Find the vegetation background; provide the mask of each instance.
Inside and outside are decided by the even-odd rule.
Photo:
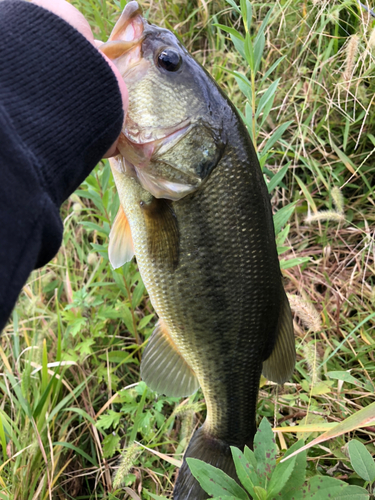
[[[309,443],[332,423],[339,422],[374,403],[375,246],[375,18],[370,5],[351,0],[284,0],[252,3],[252,23],[244,23],[234,3],[223,0],[199,0],[195,1],[149,0],[142,3],[147,18],[172,30],[225,90],[244,117],[256,145],[272,197],[275,212],[284,209],[276,220],[283,273],[295,317],[297,361],[294,378],[281,388],[262,380],[258,408],[259,421],[266,416],[275,429],[279,450],[289,449],[299,438]],[[184,400],[156,395],[138,380],[141,352],[157,321],[134,261],[114,272],[107,258],[108,235],[119,204],[107,161],[101,163],[63,207],[64,241],[59,253],[49,265],[33,273],[24,288],[11,318],[0,339],[0,499],[150,499],[152,494],[169,496],[175,480],[176,469],[193,429],[204,420],[205,406],[201,392]],[[375,425],[367,425],[309,449],[306,476],[327,475],[372,489],[372,484],[354,472],[345,446],[353,437],[365,444],[370,454],[374,455]],[[97,38],[105,41],[125,4],[124,0],[71,0],[89,20]],[[264,49],[252,67],[236,38],[216,24],[234,28],[236,33],[257,42],[257,33],[264,31]],[[304,433],[293,433],[291,427],[311,424]]]

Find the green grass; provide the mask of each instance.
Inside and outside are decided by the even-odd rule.
[[[295,201],[296,208],[289,221],[290,227],[278,236],[279,246],[286,247],[281,259],[305,258],[303,264],[291,267],[283,263],[286,291],[292,295],[298,359],[293,379],[281,388],[264,382],[259,393],[258,422],[265,416],[274,426],[289,427],[303,423],[339,422],[374,402],[375,208],[375,22],[354,0],[316,1],[287,0],[275,3],[253,2],[253,20],[249,34],[256,35],[270,7],[274,6],[265,31],[265,47],[260,66],[251,79],[251,68],[234,48],[229,35],[214,25],[219,24],[234,27],[245,37],[245,31],[238,15],[224,0],[201,2],[172,2],[164,0],[142,6],[151,21],[173,30],[219,82],[242,113],[249,119],[249,132],[255,136],[268,181],[287,164],[286,175],[271,194],[275,211]],[[193,429],[204,420],[205,406],[201,392],[185,400],[161,397],[139,382],[140,354],[157,320],[134,262],[112,271],[107,255],[108,234],[119,204],[108,164],[104,161],[63,206],[64,242],[58,254],[48,266],[33,273],[22,291],[15,310],[0,339],[0,500],[151,498],[149,493],[168,496],[173,488],[177,466]],[[345,445],[355,436],[374,455],[375,426],[371,425],[309,449],[306,476],[330,474],[352,484],[365,484],[351,467]],[[97,37],[105,40],[124,5],[124,1],[72,0],[89,19]],[[247,76],[252,85],[256,108],[272,83],[280,78],[271,108],[260,114],[254,127],[244,95],[239,89],[234,70]],[[276,433],[279,449],[290,448],[300,436],[290,432]],[[325,210],[341,211],[341,221],[320,214],[317,221],[306,222],[307,217]],[[278,126],[288,123],[283,134],[265,154],[267,142]],[[338,187],[343,197],[342,209],[333,200]],[[308,442],[320,433],[312,432],[302,436]],[[281,57],[279,65],[265,78],[266,72]]]

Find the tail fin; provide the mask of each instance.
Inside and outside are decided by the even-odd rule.
[[[212,465],[222,470],[227,474],[238,482],[238,478],[236,472],[229,444],[221,440],[215,438],[205,433],[203,426],[194,433],[194,434],[185,453],[183,463],[181,468],[174,488],[173,497],[174,500],[205,500],[211,497],[201,487],[198,482],[191,473],[189,468],[186,462],[186,458],[190,457],[199,459]]]

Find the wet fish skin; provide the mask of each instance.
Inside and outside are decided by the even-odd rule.
[[[198,500],[208,498],[188,469],[185,459],[190,456],[204,460],[236,477],[229,446],[251,446],[256,429],[256,408],[260,375],[263,371],[267,377],[281,383],[291,375],[295,359],[294,340],[290,309],[283,287],[276,248],[271,208],[268,193],[250,137],[235,108],[213,80],[170,32],[147,23],[131,1],[132,14],[123,14],[123,28],[114,29],[119,40],[134,30],[134,47],[113,59],[122,72],[129,91],[129,114],[123,131],[122,154],[111,165],[140,271],[152,303],[160,319],[143,355],[141,375],[150,387],[167,395],[186,396],[201,386],[207,405],[206,423],[192,436],[174,491],[175,500]],[[164,49],[180,55],[181,65],[175,72],[158,66],[158,57]],[[119,237],[114,227],[112,242]]]

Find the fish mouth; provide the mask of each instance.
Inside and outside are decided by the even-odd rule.
[[[122,56],[141,44],[144,38],[144,32],[145,20],[142,16],[142,9],[136,1],[130,1],[125,7],[125,8],[112,31],[108,41],[100,46],[99,50],[105,54],[109,59],[114,60]]]
[[[164,134],[162,137],[146,142],[134,142],[126,135],[122,133],[118,143],[118,149],[124,158],[123,168],[122,173],[136,177],[143,188],[155,197],[177,201],[194,191],[199,187],[201,180],[195,176],[187,173],[183,173],[170,164],[163,163],[163,156],[169,149],[173,147],[189,133],[193,126],[190,121],[186,121],[168,129],[161,130]],[[163,175],[157,168],[158,162],[167,166],[167,174]]]
[[[111,59],[119,70],[127,87],[131,86],[132,82],[142,78],[143,74],[149,70],[150,63],[144,60],[141,53],[141,45],[146,36],[148,23],[142,16],[142,9],[136,1],[131,1],[126,5],[122,14],[113,29],[108,41],[98,48],[110,59]],[[140,144],[144,144],[166,138],[184,128],[189,123],[189,119],[168,127],[140,127],[128,114],[125,121],[122,132],[130,142]]]
[[[191,130],[192,126],[190,117],[169,127],[141,127],[127,115],[118,143],[118,149],[125,161],[120,163],[122,173],[136,177],[143,188],[157,198],[165,198],[175,201],[180,199],[197,188],[197,179],[186,174],[176,180],[177,174],[172,165],[167,166],[172,170],[172,178],[167,178],[156,171],[151,163],[157,162],[160,157],[176,144]],[[107,42],[98,48],[116,65],[128,87],[143,76],[149,69],[150,63],[142,58],[141,47],[146,35],[148,23],[142,16],[142,10],[136,1],[131,1],[126,6],[115,26]]]

